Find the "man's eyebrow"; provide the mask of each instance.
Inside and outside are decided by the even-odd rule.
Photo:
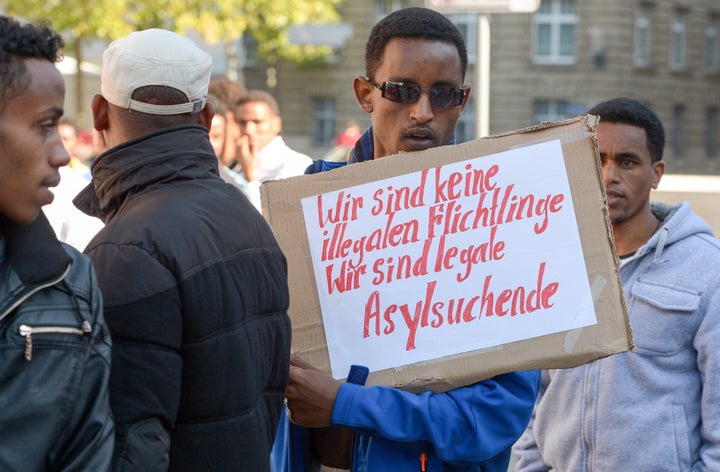
[[[42,111],[43,114],[50,114],[53,116],[57,117],[61,117],[64,113],[64,108],[55,106],[54,106],[47,108]]]
[[[633,151],[623,151],[619,153],[618,152],[618,157],[625,158],[639,158],[639,154]]]
[[[437,80],[433,82],[433,87],[440,86],[445,86],[457,88],[461,88],[462,84],[458,85],[458,83],[454,80],[449,79],[447,80]],[[417,81],[409,79],[401,78],[391,78],[386,81],[388,82],[392,82],[408,84],[417,85]],[[382,83],[379,84],[382,85]]]
[[[631,159],[636,160],[642,160],[639,154],[635,152],[631,151],[622,151],[614,155],[613,160]],[[607,158],[611,154],[606,151],[599,150],[599,156],[602,158]]]

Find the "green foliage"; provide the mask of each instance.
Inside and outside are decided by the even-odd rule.
[[[246,33],[257,39],[259,57],[272,62],[282,59],[303,63],[319,61],[331,52],[327,47],[293,45],[289,43],[288,32],[291,25],[311,24],[325,24],[340,21],[337,7],[343,0],[287,0],[281,1],[259,0],[0,0],[0,6],[7,14],[26,18],[32,21],[50,20],[55,29],[63,32],[74,41],[84,38],[99,38],[111,41],[124,36],[133,31],[156,27],[169,29],[185,35],[190,29],[199,32],[208,43],[229,43]]]

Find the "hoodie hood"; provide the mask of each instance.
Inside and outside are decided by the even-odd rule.
[[[712,229],[707,222],[692,212],[691,205],[687,202],[682,202],[678,204],[671,204],[660,202],[651,202],[651,211],[662,223],[660,229],[642,246],[638,250],[634,256],[623,261],[623,265],[631,260],[641,257],[654,250],[653,261],[657,263],[663,260],[662,255],[665,248],[679,241],[695,235],[704,235],[710,237],[714,237]]]

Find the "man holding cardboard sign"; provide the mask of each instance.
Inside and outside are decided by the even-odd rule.
[[[571,369],[543,370],[541,388],[532,422],[513,451],[520,456],[517,470],[602,471],[630,470],[636,472],[720,470],[720,346],[720,244],[707,224],[692,212],[687,202],[673,205],[650,201],[650,190],[657,187],[665,168],[662,156],[665,138],[662,124],[654,112],[636,100],[620,98],[598,104],[588,112],[601,117],[597,133],[611,222],[620,263],[620,273],[637,349]]]
[[[536,371],[510,373],[443,393],[424,392],[417,394],[389,387],[377,386],[367,388],[351,383],[342,383],[296,357],[292,361],[289,387],[286,394],[289,414],[295,423],[312,428],[342,427],[334,432],[335,438],[348,438],[342,431],[353,431],[352,464],[337,461],[326,465],[350,467],[355,471],[391,470],[442,470],[451,464],[455,470],[478,471],[506,471],[510,455],[510,448],[527,424],[535,398],[539,377]],[[358,105],[372,116],[372,126],[358,141],[349,159],[350,163],[366,161],[403,152],[416,151],[452,143],[454,128],[467,102],[470,87],[463,84],[467,60],[465,45],[457,28],[441,14],[425,8],[407,8],[390,14],[372,29],[366,48],[366,77],[355,77],[353,84]],[[316,161],[308,172],[324,171],[344,164]],[[352,200],[348,206],[338,206],[352,212]],[[335,451],[343,450],[343,445],[335,443]]]

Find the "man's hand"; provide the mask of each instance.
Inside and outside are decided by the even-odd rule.
[[[290,364],[290,381],[286,393],[287,405],[290,411],[289,417],[293,422],[302,426],[318,428],[330,426],[332,411],[337,393],[341,384],[329,375],[310,365],[293,353]]]
[[[249,135],[245,134],[240,134],[237,139],[236,157],[236,161],[239,165],[247,181],[251,182],[256,180],[256,176],[258,164],[257,154],[259,150],[254,142],[253,138]]]

